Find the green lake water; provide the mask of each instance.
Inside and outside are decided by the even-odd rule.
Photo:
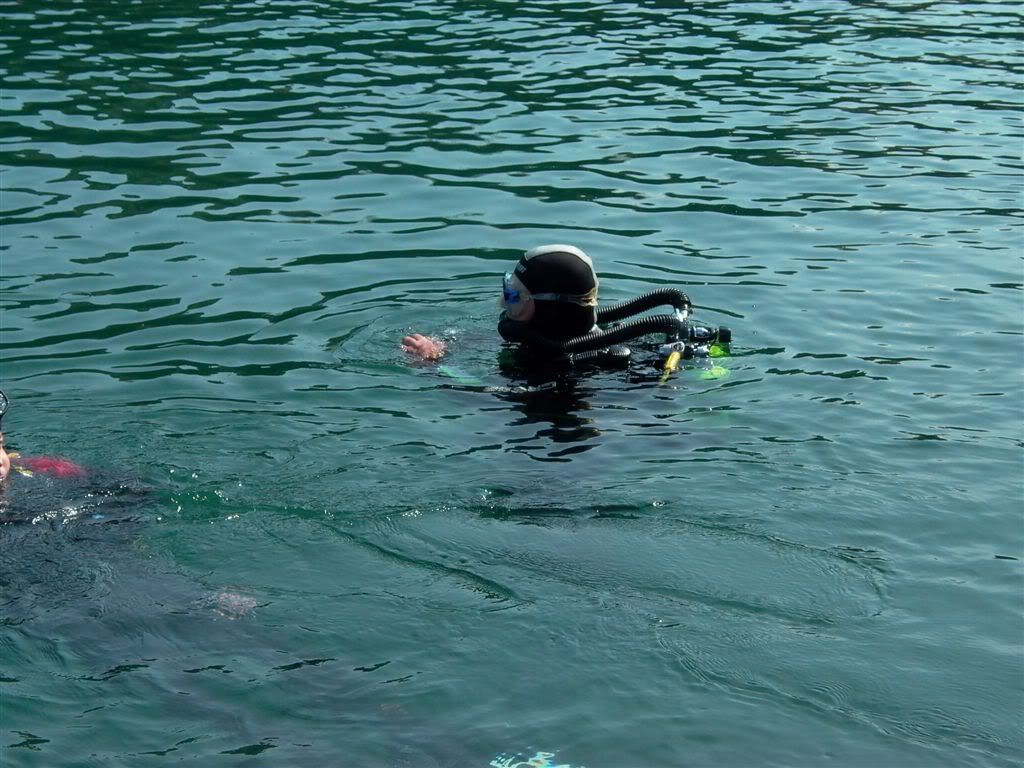
[[[520,761],[599,768],[1020,766],[1024,760],[1024,160],[1024,15],[1014,2],[366,2],[0,1],[0,386],[11,398],[4,436],[21,454],[66,456],[89,468],[87,481],[12,474],[0,498],[0,765],[39,766],[508,766]],[[688,291],[701,321],[734,329],[726,377],[689,363],[664,384],[639,349],[632,369],[564,375],[557,390],[504,366],[495,327],[500,278],[523,250],[545,243],[574,243],[595,258],[605,303],[668,285]],[[449,340],[448,369],[410,362],[398,344],[412,330]]]

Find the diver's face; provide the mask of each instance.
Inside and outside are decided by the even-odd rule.
[[[535,313],[535,302],[531,297],[513,304],[507,305],[506,312],[508,317],[513,320],[521,322],[529,322],[533,317]]]
[[[511,273],[505,273],[502,284],[502,296],[498,304],[505,309],[508,317],[513,320],[521,322],[527,322],[534,317],[535,309],[534,301],[525,286]]]
[[[9,472],[10,468],[10,460],[4,448],[3,432],[0,432],[0,481],[4,480]]]

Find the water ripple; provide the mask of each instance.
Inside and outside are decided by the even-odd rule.
[[[1020,12],[1015,3],[873,2],[617,2],[479,3],[454,0],[174,4],[1,0],[0,351],[10,440],[39,453],[67,453],[97,467],[142,466],[155,480],[160,523],[141,534],[191,575],[142,577],[133,540],[98,547],[103,564],[60,537],[11,529],[10,583],[29,585],[9,601],[12,754],[127,762],[144,752],[209,763],[212,755],[272,755],[281,763],[487,764],[494,755],[549,748],[570,764],[731,764],[757,753],[765,766],[820,761],[912,765],[1012,765],[1022,752],[1004,672],[1018,663],[1021,277]],[[542,242],[576,242],[594,256],[610,302],[663,285],[686,287],[702,321],[735,328],[725,374],[693,361],[660,386],[657,355],[638,346],[631,371],[598,371],[562,384],[510,368],[494,331],[498,278],[520,251]],[[261,609],[244,621],[217,623],[195,582],[243,585]],[[444,367],[411,365],[397,343],[410,330],[443,335],[453,352]],[[84,631],[95,647],[71,650],[51,640],[93,610],[118,621]],[[279,736],[282,706],[303,722],[303,745]],[[34,582],[47,551],[68,579]],[[338,712],[351,712],[345,754],[337,747]],[[116,627],[128,628],[152,654],[128,647]],[[227,700],[255,702],[244,714],[222,709]],[[81,686],[117,687],[118,703]],[[37,723],[78,721],[74,734]],[[199,715],[180,711],[185,692]]]

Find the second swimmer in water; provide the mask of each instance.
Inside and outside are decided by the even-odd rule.
[[[5,446],[4,434],[2,430],[2,419],[9,406],[9,398],[0,390],[0,490],[12,471],[24,475],[30,476],[36,473],[50,475],[61,478],[80,478],[85,476],[85,469],[70,460],[58,457],[46,456],[25,457],[14,451],[8,452]]]
[[[591,258],[580,249],[570,245],[543,245],[528,251],[521,257],[513,271],[504,274],[500,304],[504,310],[499,319],[498,330],[503,339],[516,344],[530,356],[544,360],[566,360],[571,363],[586,361],[622,364],[628,362],[630,353],[621,343],[650,333],[664,333],[684,346],[690,342],[729,342],[729,330],[696,328],[689,325],[690,300],[681,290],[662,288],[607,308],[598,309],[598,280]],[[412,333],[402,340],[403,350],[426,360],[439,360],[446,352],[446,344],[437,338]],[[674,314],[647,315],[625,323],[621,321],[661,305],[671,305]]]

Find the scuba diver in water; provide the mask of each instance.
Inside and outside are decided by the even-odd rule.
[[[666,372],[680,360],[706,353],[713,345],[725,345],[732,339],[728,328],[708,328],[690,324],[691,301],[684,292],[673,288],[655,289],[636,298],[598,309],[599,281],[590,257],[576,246],[558,244],[540,246],[523,254],[513,271],[504,274],[500,304],[504,310],[499,318],[498,331],[505,341],[515,344],[521,363],[545,365],[590,363],[605,366],[623,367],[629,364],[631,351],[622,343],[655,333],[664,333],[668,340],[664,347]],[[402,349],[425,360],[440,360],[448,350],[444,341],[417,333],[402,338]],[[672,308],[672,314],[642,315],[647,311],[666,304]]]

